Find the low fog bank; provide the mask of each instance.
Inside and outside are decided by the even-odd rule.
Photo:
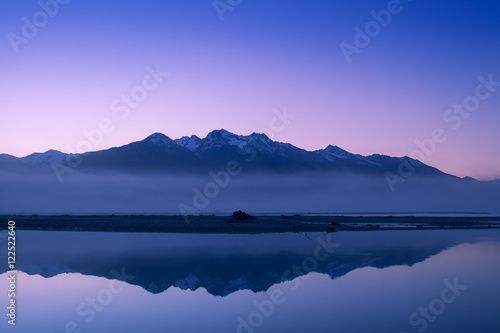
[[[248,212],[285,213],[400,212],[487,212],[500,215],[498,201],[500,186],[499,182],[482,182],[444,178],[424,178],[413,176],[395,185],[395,193],[391,190],[383,176],[363,176],[347,173],[334,173],[256,174],[244,173],[232,176],[216,174],[192,177],[150,176],[135,176],[119,174],[71,174],[61,183],[54,177],[17,177],[0,175],[0,214],[154,214],[207,213],[224,214],[240,209]]]

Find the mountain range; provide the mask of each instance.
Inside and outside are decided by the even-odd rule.
[[[228,161],[237,161],[245,171],[260,172],[335,171],[345,171],[369,174],[378,174],[388,172],[398,173],[401,163],[405,161],[417,166],[414,174],[436,176],[450,176],[437,169],[407,157],[393,157],[377,154],[365,156],[348,152],[336,146],[330,145],[323,150],[308,151],[289,144],[273,141],[264,134],[253,133],[247,136],[237,135],[222,129],[212,131],[203,139],[194,135],[173,140],[161,133],[155,133],[142,140],[119,147],[79,154],[67,154],[54,150],[50,150],[44,153],[36,153],[20,158],[5,154],[0,155],[0,171],[16,173],[27,173],[38,174],[66,166],[84,171],[152,172],[157,173],[194,173],[223,170]]]

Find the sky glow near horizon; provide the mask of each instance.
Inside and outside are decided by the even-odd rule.
[[[400,13],[391,15],[391,21],[348,63],[339,46],[342,42],[354,45],[355,26],[362,28],[375,18],[369,13],[387,9],[389,1],[269,1],[261,0],[245,1],[224,13],[222,22],[211,0],[143,1],[72,1],[60,6],[58,12],[15,52],[8,37],[9,33],[21,34],[24,16],[30,21],[41,8],[38,1],[0,1],[0,53],[2,57],[0,68],[1,113],[0,152],[20,156],[53,149],[72,153],[85,137],[83,132],[98,128],[102,119],[110,119],[114,127],[93,150],[99,150],[140,140],[155,132],[161,132],[173,139],[186,135],[205,137],[211,130],[223,128],[236,134],[245,135],[268,128],[276,110],[284,109],[297,116],[272,138],[308,150],[323,149],[331,143],[353,153],[368,155],[376,153],[394,156],[409,155],[418,148],[414,140],[430,139],[435,128],[443,129],[446,141],[435,144],[435,152],[425,157],[425,163],[457,176],[470,176],[483,180],[500,178],[500,87],[479,103],[477,110],[464,117],[456,130],[443,117],[446,111],[475,93],[481,76],[500,83],[500,3],[492,1],[400,1]],[[122,119],[113,109],[113,103],[142,83],[149,70],[157,67],[170,74]]]

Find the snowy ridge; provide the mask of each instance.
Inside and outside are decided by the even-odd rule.
[[[178,139],[175,139],[174,142],[180,146],[186,147],[187,148],[192,151],[196,150],[200,145],[202,140],[198,137],[195,135],[190,136],[192,137],[184,136]]]
[[[195,153],[201,150],[217,149],[221,149],[225,146],[241,147],[250,146],[260,147],[261,151],[271,153],[273,152],[282,153],[284,148],[297,148],[292,145],[287,143],[282,143],[273,141],[264,134],[255,133],[245,136],[232,133],[224,129],[215,130],[207,134],[206,138],[202,139],[194,135],[190,137],[186,136],[174,140],[175,143],[190,150]]]
[[[41,153],[34,153],[25,157],[21,158],[23,162],[31,164],[43,164],[60,163],[64,163],[67,159],[79,154],[66,154],[62,152],[55,150],[48,150],[47,152]]]

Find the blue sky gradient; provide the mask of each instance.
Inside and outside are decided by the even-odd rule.
[[[16,51],[10,40],[14,34],[22,37],[23,17],[32,22],[35,14],[43,10],[40,3],[53,5],[55,0],[29,1],[0,0],[0,53],[2,57],[0,77],[2,128],[0,132],[0,152],[21,156],[54,148],[65,152],[76,151],[77,144],[85,139],[83,132],[98,128],[101,119],[111,119],[115,127],[92,150],[98,150],[142,139],[154,132],[161,132],[173,138],[194,134],[203,137],[212,130],[222,128],[240,134],[260,132],[269,125],[274,109],[286,109],[297,117],[273,138],[308,150],[321,149],[330,144],[364,155],[378,153],[396,156],[409,155],[418,148],[415,142],[431,138],[434,129],[441,128],[448,139],[436,145],[424,162],[456,175],[488,179],[500,178],[500,88],[492,93],[455,129],[442,118],[446,110],[474,94],[480,76],[500,82],[500,1],[399,1],[400,13],[391,15],[391,21],[348,63],[339,45],[343,43],[354,45],[355,26],[362,28],[374,19],[371,12],[385,10],[392,1],[271,1],[267,0],[237,1],[220,0],[233,9],[223,13],[223,21],[210,0],[130,1],[72,1],[59,5],[58,12]],[[142,83],[148,69],[158,66],[169,75],[123,120],[112,109],[113,102]]]

